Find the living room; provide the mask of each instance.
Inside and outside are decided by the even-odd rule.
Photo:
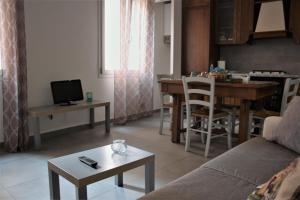
[[[0,61],[1,66],[0,135],[0,200],[78,199],[204,199],[209,200],[300,199],[299,177],[300,173],[299,109],[300,57],[300,24],[297,18],[300,12],[300,3],[296,0],[96,0],[0,0]]]

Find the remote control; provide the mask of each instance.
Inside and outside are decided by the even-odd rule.
[[[96,168],[98,163],[95,161],[85,156],[81,156],[80,158],[79,156],[79,160],[84,163],[90,166],[91,167]]]

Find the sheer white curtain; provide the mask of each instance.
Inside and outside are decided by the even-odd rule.
[[[2,81],[3,91],[3,131],[5,148],[10,152],[25,151],[28,145],[29,138],[27,118],[27,78],[26,55],[25,21],[24,12],[24,0],[0,0],[0,44],[1,62],[3,73]]]
[[[154,39],[154,0],[121,0],[121,62],[120,69],[115,71],[114,86],[114,100],[115,118],[118,123],[125,123],[129,120],[135,119],[152,114],[153,104],[153,79]]]

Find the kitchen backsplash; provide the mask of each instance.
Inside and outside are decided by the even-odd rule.
[[[300,75],[300,45],[296,45],[291,39],[287,38],[278,38],[274,39],[266,39],[254,40],[253,45],[248,45],[222,46],[220,50],[220,56],[226,60],[226,68],[232,70],[244,72],[249,72],[256,69],[277,70],[282,70],[287,72],[291,74],[295,74]]]

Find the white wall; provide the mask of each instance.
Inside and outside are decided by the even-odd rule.
[[[52,99],[50,87],[50,81],[56,80],[73,79],[81,78],[84,91],[93,91],[95,99],[109,100],[113,106],[113,78],[99,78],[97,62],[99,52],[97,52],[98,36],[97,38],[98,30],[97,4],[96,0],[83,1],[77,0],[72,1],[66,0],[52,1],[54,0],[25,0],[25,19],[27,42],[28,87],[29,107],[52,104]],[[155,9],[156,13],[155,18],[155,50],[154,73],[170,73],[170,46],[163,43],[163,4],[156,4]],[[87,110],[59,115],[55,115],[53,120],[46,118],[41,119],[41,131],[46,132],[59,129],[88,123],[88,114]],[[157,109],[159,105],[159,94],[155,77],[154,92],[154,109]],[[95,113],[97,122],[104,120],[104,110],[97,109]],[[111,116],[113,116],[114,110],[112,105],[111,112]],[[33,130],[32,119],[30,125],[30,129]],[[0,141],[2,141],[1,134],[0,135]]]
[[[113,78],[98,78],[98,70],[97,61],[99,53],[97,50],[98,40],[97,36],[98,32],[97,2],[95,0],[85,1],[77,1],[61,0],[57,1],[49,0],[25,0],[26,33],[27,37],[28,75],[28,85],[29,107],[51,104],[52,100],[50,85],[50,81],[56,80],[73,79],[81,79],[84,91],[92,91],[95,99],[104,100],[108,100],[113,104]],[[45,132],[87,123],[89,118],[88,111],[80,111],[78,112],[68,113],[61,115],[55,115],[53,121],[44,117],[41,121],[41,131]],[[96,115],[95,120],[100,121],[104,120],[104,113],[102,109],[96,109]],[[114,110],[112,107],[111,113],[113,117]]]
[[[156,74],[170,74],[170,45],[164,43],[163,39],[164,33],[164,24],[166,23],[164,19],[164,4],[160,3],[159,4],[155,4],[155,29],[154,56],[154,75],[155,73],[154,82],[154,109],[158,109],[160,104],[160,100],[158,86],[156,76]]]
[[[164,12],[163,10],[164,14],[164,35],[171,35],[171,3],[167,3],[169,4],[163,4],[164,6]]]
[[[171,72],[174,74],[175,78],[181,78],[181,50],[182,44],[181,46],[182,34],[182,0],[172,0],[171,3],[171,53],[170,58]]]

